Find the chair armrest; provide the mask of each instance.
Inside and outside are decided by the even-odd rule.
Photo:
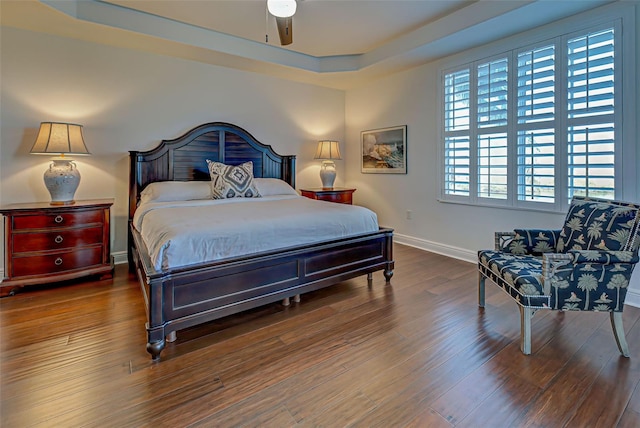
[[[566,253],[547,253],[543,254],[542,271],[542,276],[544,280],[550,279],[561,270],[571,270],[571,267],[562,269],[564,266],[573,265],[579,268],[586,265],[610,265],[614,264],[623,265],[633,265],[639,262],[639,258],[638,254],[630,251],[609,251],[587,250],[572,250]]]
[[[573,263],[573,257],[571,254],[563,253],[546,253],[542,255],[542,275],[545,294],[549,294],[549,290],[547,290],[547,286],[550,286],[551,280],[559,271],[566,270],[571,270],[571,268],[562,268]]]
[[[582,263],[597,264],[601,265],[627,263],[633,264],[638,263],[639,257],[637,253],[630,251],[613,251],[591,250],[571,250],[566,252],[573,257],[573,264]]]
[[[501,251],[505,250],[516,234],[515,232],[495,232],[494,235],[495,251]]]
[[[496,232],[496,251],[502,251],[517,255],[529,255],[540,256],[545,253],[554,253],[556,250],[556,246],[560,236],[560,230],[534,229],[514,229],[514,232]],[[506,235],[509,239],[505,239]]]
[[[551,304],[554,309],[573,310],[620,311],[623,306],[632,272],[639,258],[637,253],[629,251],[572,250],[566,253],[559,253],[543,254],[542,267],[542,277],[543,293],[551,296]]]

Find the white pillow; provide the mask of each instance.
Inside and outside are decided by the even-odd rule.
[[[286,195],[298,195],[295,189],[292,188],[289,184],[282,180],[274,178],[254,178],[254,182],[259,192],[263,196]]]
[[[141,192],[141,203],[156,202],[164,202],[188,200],[211,199],[211,189],[209,181],[164,181],[151,183]]]

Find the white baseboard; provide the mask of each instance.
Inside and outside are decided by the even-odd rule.
[[[431,241],[400,234],[394,233],[394,242],[400,244],[410,246],[435,253],[454,258],[472,263],[477,263],[477,252]],[[628,290],[624,305],[634,306],[640,308],[640,291],[634,290]]]
[[[123,264],[128,263],[128,258],[127,251],[119,251],[117,252],[112,252],[111,254],[114,260],[114,264]]]
[[[640,308],[640,291],[633,290],[629,290],[627,293],[625,300],[625,305],[627,305],[636,307]]]
[[[410,246],[450,257],[465,261],[472,263],[477,263],[477,252],[431,241],[400,234],[394,233],[394,242],[401,244]]]

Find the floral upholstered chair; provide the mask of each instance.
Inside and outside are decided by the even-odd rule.
[[[582,311],[609,312],[614,334],[619,350],[625,357],[629,356],[622,321],[624,301],[633,269],[638,260],[638,248],[640,244],[640,205],[622,202],[580,197],[573,197],[563,228],[559,230],[527,230],[517,229],[512,232],[496,232],[495,237],[495,250],[482,250],[478,252],[479,280],[479,307],[485,307],[485,279],[489,278],[518,302],[521,315],[521,350],[526,355],[531,354],[531,318],[536,311],[542,309]]]

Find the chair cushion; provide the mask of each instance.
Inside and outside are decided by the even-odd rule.
[[[629,251],[637,248],[638,243],[637,232],[637,222],[636,218],[639,214],[639,206],[632,204],[595,199],[589,199],[575,197],[572,201],[559,238],[557,248],[557,252],[566,252],[570,250],[594,250]]]
[[[488,250],[482,250],[478,252],[479,268],[484,275],[490,278],[523,306],[538,308],[548,308],[550,296],[544,295],[541,281],[542,259],[528,255],[516,255],[498,251]]]

